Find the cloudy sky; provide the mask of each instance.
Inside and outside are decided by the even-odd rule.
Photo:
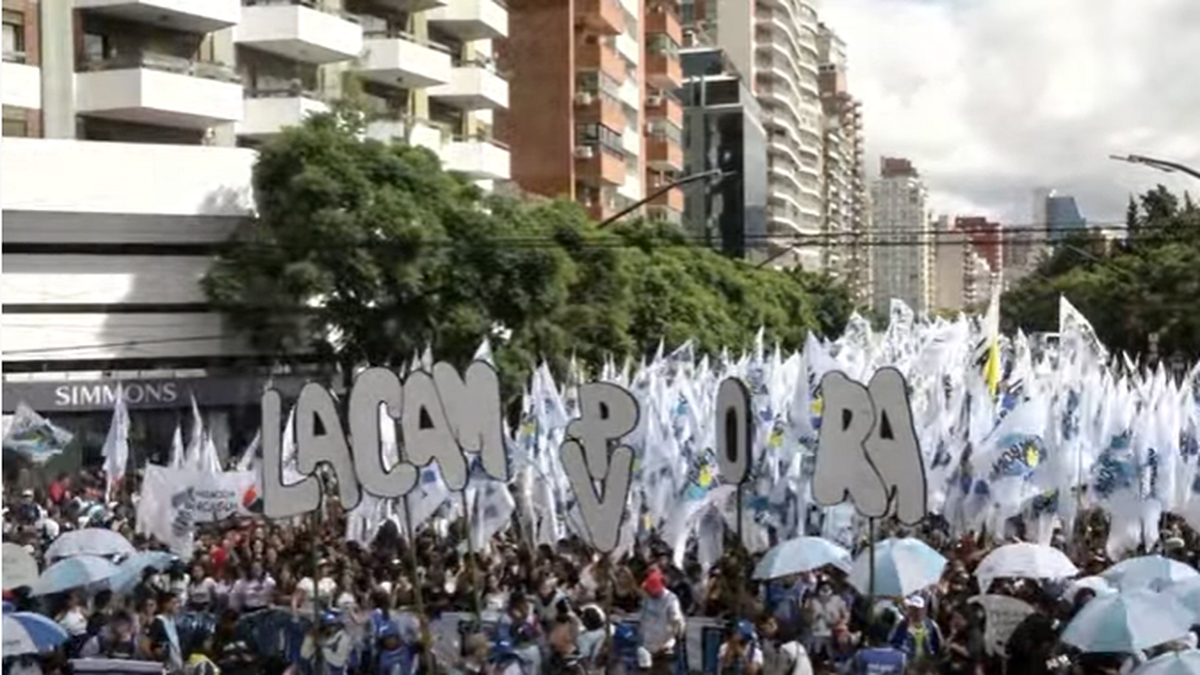
[[[1033,189],[1043,185],[1074,195],[1091,221],[1122,221],[1128,195],[1159,183],[1200,194],[1200,181],[1108,160],[1108,154],[1143,154],[1200,166],[1200,0],[818,0],[821,15],[848,43],[850,90],[863,100],[869,154],[910,157],[926,179],[938,212],[984,214],[1021,224],[1030,222]]]

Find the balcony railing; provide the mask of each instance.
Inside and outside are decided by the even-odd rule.
[[[323,6],[320,0],[242,0],[243,6],[248,7],[279,6],[300,6],[327,14],[336,16],[344,20],[358,24],[360,21],[358,17],[347,12],[337,11],[332,11]]]
[[[314,90],[310,90],[302,86],[290,86],[288,87],[274,87],[254,88],[246,89],[244,93],[244,98],[251,99],[282,98],[304,98],[318,101],[322,100],[321,94]]]
[[[27,54],[23,51],[6,51],[3,52],[3,61],[10,63],[25,64],[27,61]]]
[[[402,39],[449,55],[454,56],[454,50],[443,44],[417,36],[407,32],[398,30],[383,30],[381,31],[364,31],[363,39]]]
[[[455,68],[465,68],[472,67],[482,69],[502,79],[508,78],[501,72],[495,59],[482,58],[478,56],[471,58],[464,58],[456,54],[452,56],[452,66]]]
[[[186,58],[150,52],[124,54],[104,59],[88,60],[83,63],[83,72],[96,72],[135,69],[147,69],[230,83],[241,83],[241,77],[231,66],[216,62],[194,61]]]

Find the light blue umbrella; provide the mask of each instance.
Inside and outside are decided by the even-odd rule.
[[[1185,580],[1164,589],[1162,593],[1174,599],[1192,614],[1194,626],[1200,624],[1200,578]]]
[[[831,565],[848,572],[851,567],[851,554],[847,550],[836,544],[820,537],[799,537],[779,544],[767,552],[756,567],[753,578],[759,580],[770,580],[794,575]]]
[[[1150,660],[1136,668],[1131,675],[1200,675],[1200,652],[1194,649],[1168,652]]]
[[[923,541],[914,538],[885,539],[874,544],[875,579],[874,595],[880,596],[904,597],[925,589],[939,582],[948,560]],[[869,548],[855,558],[848,581],[863,594],[872,592],[870,580],[872,552]]]
[[[1106,570],[1101,575],[1120,590],[1132,590],[1144,588],[1160,591],[1176,583],[1190,579],[1200,577],[1200,573],[1187,564],[1157,555],[1151,555],[1127,559]]]
[[[1134,653],[1185,637],[1192,626],[1192,618],[1187,610],[1171,597],[1148,589],[1139,589],[1093,598],[1070,622],[1061,636],[1062,641],[1089,653]]]
[[[40,614],[25,612],[5,612],[3,616],[2,630],[3,636],[2,657],[6,659],[12,657],[38,654],[52,650],[67,640],[68,636],[64,629],[50,619]]]
[[[113,556],[124,556],[136,553],[136,549],[124,536],[113,530],[101,528],[85,528],[64,533],[54,540],[46,550],[45,556],[48,561],[82,555],[108,557]]]
[[[145,570],[150,569],[162,572],[178,561],[178,557],[168,552],[158,551],[139,551],[121,562],[118,567],[118,572],[109,582],[110,587],[116,592],[122,592],[133,588],[141,579]]]
[[[60,561],[48,567],[31,587],[31,595],[38,596],[59,593],[89,586],[95,586],[106,582],[118,573],[118,567],[107,560],[93,556],[75,556]]]

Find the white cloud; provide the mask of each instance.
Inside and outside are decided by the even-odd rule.
[[[862,99],[872,174],[879,154],[910,158],[926,178],[936,209],[948,212],[976,211],[1014,223],[1029,223],[1033,189],[1044,185],[1075,195],[1090,221],[1122,221],[1127,196],[1162,183],[1174,190],[1200,192],[1200,181],[1109,160],[1109,154],[1143,154],[1200,166],[1200,0],[822,0],[820,16],[848,42],[850,92]]]

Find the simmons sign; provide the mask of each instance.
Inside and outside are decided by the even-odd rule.
[[[7,381],[3,383],[3,411],[10,414],[21,401],[36,411],[44,413],[111,410],[120,387],[129,409],[171,409],[189,406],[192,395],[201,406],[256,406],[267,384],[267,379],[256,377],[226,378],[213,377],[209,378],[159,378],[53,381]],[[305,381],[295,377],[275,378],[272,386],[293,395],[298,392]]]

